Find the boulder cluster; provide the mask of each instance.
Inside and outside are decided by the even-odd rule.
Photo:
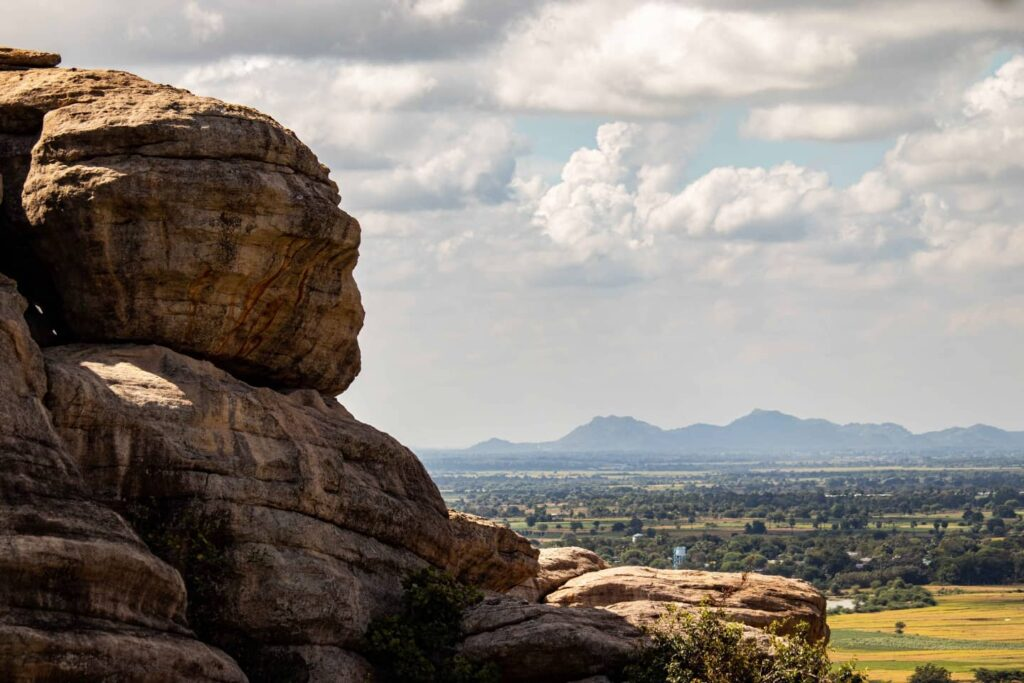
[[[542,551],[501,525],[450,510],[416,456],[391,437],[355,419],[335,399],[359,373],[360,294],[353,277],[360,239],[359,223],[340,209],[338,189],[316,157],[295,135],[262,113],[115,71],[61,69],[59,55],[0,47],[0,671],[3,681],[372,681],[373,669],[360,653],[370,621],[397,612],[405,576],[422,568],[435,567],[487,592],[488,598],[465,614],[463,652],[470,658],[497,662],[507,681],[565,681],[615,675],[644,638],[642,629],[667,605],[711,604],[751,627],[806,621],[814,637],[827,637],[822,596],[805,583],[770,577],[607,567],[595,554],[577,547]]]

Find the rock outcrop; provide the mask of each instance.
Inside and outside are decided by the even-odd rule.
[[[0,456],[0,681],[113,680],[129,671],[136,680],[169,681],[245,681],[245,677],[228,656],[195,640],[185,621],[186,592],[181,577],[175,570],[152,555],[120,516],[88,499],[76,466],[55,434],[42,401],[47,389],[42,357],[22,317],[27,306],[10,279],[0,275]]]
[[[527,597],[492,595],[465,613],[463,655],[497,663],[506,681],[600,681],[615,677],[645,639],[642,630],[670,603],[690,608],[705,602],[751,627],[805,621],[815,638],[827,637],[822,596],[805,583],[773,577],[606,567],[597,555],[575,547],[538,552],[521,536],[494,522],[449,510],[418,459],[396,440],[358,421],[330,396],[345,389],[359,371],[358,333],[364,316],[353,275],[361,233],[357,222],[338,208],[338,190],[312,152],[290,132],[263,114],[118,72],[57,69],[58,55],[0,48],[0,485],[0,681],[224,681],[363,681],[373,674],[360,652],[365,629],[374,618],[396,613],[405,576],[427,566],[447,569],[467,584]]]
[[[530,602],[538,602],[571,579],[586,573],[605,569],[609,566],[594,552],[584,548],[575,547],[543,548],[539,553],[537,573],[506,592],[508,595],[524,599]]]
[[[0,71],[0,175],[4,176],[5,211],[0,215],[0,234],[12,255],[6,263],[33,304],[41,306],[58,341],[158,343],[212,361],[245,380],[279,388],[308,388],[331,394],[341,393],[360,370],[357,336],[364,316],[353,274],[360,237],[359,223],[338,208],[339,194],[326,169],[292,133],[257,111],[152,83],[123,72],[53,69]]]
[[[798,623],[807,624],[809,639],[828,638],[825,597],[805,581],[750,573],[725,573],[682,570],[662,570],[643,567],[615,567],[582,575],[570,580],[545,598],[547,603],[556,605],[598,607],[621,612],[631,608],[616,606],[641,601],[653,603],[670,603],[693,608],[705,605],[723,614],[726,618],[761,629],[777,623],[781,634],[791,634]]]
[[[503,681],[507,683],[563,683],[600,675],[613,675],[619,673],[639,647],[645,642],[644,633],[621,617],[606,610],[590,608],[565,608],[528,602],[512,597],[491,597],[468,611],[463,622],[463,630],[466,636],[461,652],[469,658],[497,663]]]
[[[447,569],[462,582],[492,591],[505,591],[536,575],[539,570],[538,559],[539,551],[531,546],[526,538],[497,523],[481,517],[450,510],[449,516],[454,538],[450,558]]]
[[[446,509],[436,488],[415,456],[393,439],[353,419],[336,401],[325,402],[316,391],[279,392],[250,386],[212,365],[158,346],[67,345],[46,349],[49,390],[47,402],[57,428],[95,497],[113,506],[135,503],[153,507],[161,524],[171,526],[183,507],[220,526],[227,552],[217,607],[204,630],[226,638],[220,644],[238,654],[248,642],[281,654],[288,647],[301,656],[309,646],[335,647],[340,657],[357,645],[369,621],[396,608],[403,576],[428,564],[447,566],[453,543]],[[330,657],[330,650],[317,650],[318,662]]]

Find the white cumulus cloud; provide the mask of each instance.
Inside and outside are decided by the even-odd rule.
[[[803,90],[833,82],[858,61],[855,50],[842,35],[820,32],[793,24],[780,15],[717,11],[699,7],[661,3],[615,3],[593,0],[548,5],[511,35],[499,54],[496,93],[503,105],[520,108],[636,114],[663,114],[691,110],[699,100],[741,97],[765,92]]]
[[[773,140],[804,139],[834,141],[872,138],[906,131],[917,126],[926,119],[918,111],[894,106],[868,105],[853,103],[831,103],[827,104],[787,104],[766,108],[754,108],[741,128],[746,136]]]

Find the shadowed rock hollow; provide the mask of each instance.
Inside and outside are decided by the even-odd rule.
[[[290,132],[263,114],[119,72],[58,69],[59,55],[0,47],[0,584],[0,681],[365,681],[374,673],[361,654],[367,624],[397,611],[406,575],[433,566],[491,593],[464,615],[461,651],[468,658],[496,662],[505,681],[610,680],[644,641],[642,630],[668,603],[691,608],[708,599],[729,617],[753,626],[806,621],[814,637],[827,637],[822,597],[805,584],[780,578],[614,568],[583,548],[536,551],[525,538],[494,522],[449,510],[416,456],[391,437],[357,420],[332,398],[359,373],[358,333],[364,316],[353,275],[359,244],[359,224],[338,208],[338,190],[312,152]]]

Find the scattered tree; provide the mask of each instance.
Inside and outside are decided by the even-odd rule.
[[[952,683],[953,679],[950,672],[946,669],[930,663],[916,667],[912,676],[908,679],[908,683]]]

